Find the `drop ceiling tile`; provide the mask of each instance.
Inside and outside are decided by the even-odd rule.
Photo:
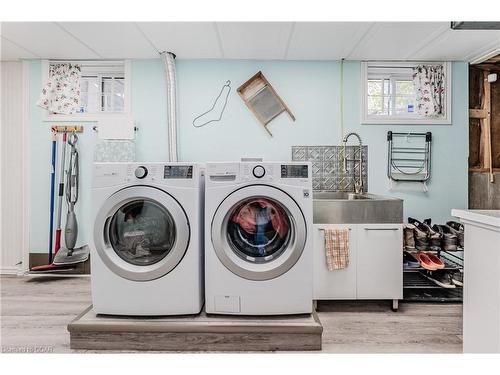
[[[73,59],[122,58],[146,58],[158,56],[155,49],[173,51],[180,58],[222,58],[261,59],[338,59],[342,57],[361,60],[376,59],[462,60],[470,58],[500,45],[500,31],[450,30],[448,22],[411,22],[401,23],[391,22],[369,23],[307,22],[303,23],[279,22],[143,22],[136,24],[129,22],[122,23],[104,22],[73,23],[29,22],[3,22],[2,27],[2,59],[31,58],[69,58]]]
[[[330,60],[340,59],[347,56],[367,31],[373,23],[365,22],[299,22],[295,24],[287,55],[287,59]]]
[[[485,52],[485,48],[500,48],[500,31],[496,30],[452,30],[450,29],[440,37],[436,39],[427,46],[419,51],[415,56],[416,59],[443,60],[468,60],[478,54]]]
[[[131,22],[60,22],[59,25],[97,52],[104,58],[151,58],[158,57],[158,53],[139,30],[137,26]]]
[[[362,60],[377,59],[383,60],[394,59],[406,59],[444,31],[449,27],[449,23],[445,22],[384,22],[375,24],[355,48],[348,59]]]
[[[221,58],[222,56],[215,28],[213,22],[139,22],[137,24],[147,37],[158,50],[162,50],[174,52],[178,58]]]
[[[37,56],[29,51],[26,50],[13,43],[6,39],[2,37],[0,41],[1,47],[1,60],[9,60],[28,59],[37,58]]]
[[[289,38],[293,23],[289,22],[222,22],[217,24],[221,40],[225,58],[242,59],[284,59]]]
[[[76,59],[99,58],[99,55],[67,33],[56,24],[51,22],[4,22],[2,25],[2,35],[16,44],[26,49],[43,58],[66,59]]]

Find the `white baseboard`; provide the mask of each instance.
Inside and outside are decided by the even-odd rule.
[[[0,275],[20,275],[22,271],[20,267],[12,266],[10,267],[4,267],[0,268]]]

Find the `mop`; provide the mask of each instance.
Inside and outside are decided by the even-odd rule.
[[[32,267],[29,272],[36,273],[49,273],[57,271],[61,271],[65,272],[70,271],[69,266],[58,266],[53,263],[52,240],[53,222],[54,200],[55,171],[56,167],[55,165],[56,151],[56,136],[54,132],[52,143],[52,157],[51,180],[51,198],[50,207],[51,213],[50,217],[49,250],[49,264]],[[60,164],[61,163],[59,183],[58,203],[57,222],[57,226],[55,238],[54,255],[57,255],[60,245],[62,199],[62,195],[64,188],[65,151],[67,134],[63,132],[63,138]]]
[[[89,258],[89,247],[85,245],[81,247],[75,248],[78,234],[78,225],[76,215],[74,210],[76,202],[78,201],[79,185],[79,156],[77,148],[78,137],[74,132],[69,138],[68,143],[71,148],[65,190],[66,199],[68,207],[64,238],[66,247],[61,247],[55,255],[53,264],[57,266],[66,266],[84,262]]]
[[[60,248],[61,240],[61,225],[62,203],[62,198],[64,190],[64,179],[66,156],[66,151],[67,133],[64,131],[63,136],[62,153],[61,160],[61,164],[59,182],[57,219],[56,218],[57,226],[55,236],[55,242],[54,255],[56,255]]]
[[[53,129],[51,143],[52,141],[51,154],[51,168],[50,173],[51,177],[50,180],[51,184],[50,193],[50,209],[49,236],[48,259],[48,264],[51,264],[53,259],[53,237],[54,221],[55,199],[55,173],[56,165],[57,143],[57,134]]]

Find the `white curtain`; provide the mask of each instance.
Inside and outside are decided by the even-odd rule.
[[[444,105],[445,93],[445,82],[444,65],[418,65],[413,70],[413,81],[416,93],[416,110],[419,115],[430,117],[436,117],[443,116],[445,111]]]
[[[80,106],[80,85],[81,69],[80,65],[65,63],[59,64],[51,64],[49,71],[49,79],[42,91],[39,99],[37,105],[48,110],[53,113],[64,114],[71,114],[77,112]]]

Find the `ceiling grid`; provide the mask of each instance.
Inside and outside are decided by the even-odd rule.
[[[2,60],[38,58],[71,59],[155,58],[162,50],[173,51],[179,59],[221,59],[328,60],[350,59],[355,60],[453,60],[474,61],[500,48],[500,30],[450,30],[450,22],[120,22],[2,22]]]
[[[59,23],[58,22],[54,22],[55,25],[65,32],[74,39],[90,50],[94,53],[101,59],[103,58],[103,56],[90,46],[77,37],[72,33],[65,28]]]

